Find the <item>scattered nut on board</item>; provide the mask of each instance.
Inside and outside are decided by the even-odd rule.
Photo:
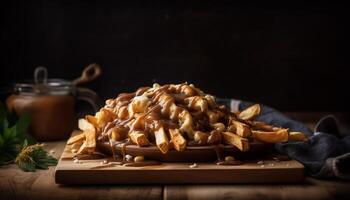
[[[144,161],[144,157],[142,156],[137,156],[134,158],[134,162],[140,162]]]
[[[225,159],[225,161],[234,161],[235,160],[234,157],[230,156],[226,156]]]

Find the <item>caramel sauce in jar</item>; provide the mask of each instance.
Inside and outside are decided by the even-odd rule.
[[[97,111],[97,107],[96,102],[97,98],[97,94],[93,91],[86,88],[77,87],[78,84],[91,81],[100,75],[101,71],[100,66],[94,63],[86,67],[83,71],[81,77],[78,78],[72,81],[61,79],[48,79],[48,72],[46,68],[40,66],[35,69],[34,74],[34,79],[20,82],[15,84],[11,95],[7,98],[6,103],[9,110],[14,110],[19,115],[26,113],[30,115],[30,123],[28,132],[35,137],[38,141],[50,141],[54,140],[67,139],[73,130],[75,122],[75,104],[76,100],[81,100],[85,101],[91,105],[95,112]]]
[[[11,110],[13,109],[19,115],[24,113],[28,113],[30,117],[30,124],[28,132],[32,135],[39,141],[48,141],[64,139],[68,138],[73,130],[74,126],[75,110],[75,99],[72,95],[34,94],[20,94],[13,94],[8,97],[6,102],[9,109]]]

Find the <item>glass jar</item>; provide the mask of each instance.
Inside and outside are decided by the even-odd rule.
[[[37,68],[35,74],[35,79],[31,81],[25,81],[14,85],[13,93],[7,98],[6,103],[10,111],[13,110],[18,114],[28,113],[31,120],[28,132],[35,137],[39,141],[48,141],[64,139],[68,138],[74,129],[76,121],[75,118],[75,105],[77,100],[83,100],[88,102],[96,112],[97,108],[96,102],[97,98],[96,93],[86,88],[77,87],[74,81],[69,81],[61,79],[46,79],[47,69]],[[44,78],[40,81],[39,76],[40,72],[44,73]]]

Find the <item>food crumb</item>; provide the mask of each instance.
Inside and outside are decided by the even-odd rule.
[[[73,162],[77,164],[82,164],[83,162],[77,159],[74,159]]]
[[[262,168],[266,166],[263,164],[259,166],[262,167]]]
[[[264,161],[262,160],[260,161],[258,161],[257,164],[260,165],[264,165]]]
[[[127,154],[126,156],[125,154],[125,159],[128,161],[132,161],[133,159],[133,157],[132,156]]]
[[[194,163],[188,167],[192,168],[197,168],[199,166],[195,163]]]
[[[108,161],[106,160],[104,160],[100,162],[101,165],[108,164]]]

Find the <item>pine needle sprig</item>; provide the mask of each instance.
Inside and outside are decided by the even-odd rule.
[[[48,166],[53,166],[57,165],[57,159],[47,154],[47,153],[43,148],[43,144],[39,144],[29,145],[28,144],[25,139],[25,141],[23,147],[18,155],[15,160],[15,162],[23,171],[32,172],[36,171],[36,169],[48,169]]]

